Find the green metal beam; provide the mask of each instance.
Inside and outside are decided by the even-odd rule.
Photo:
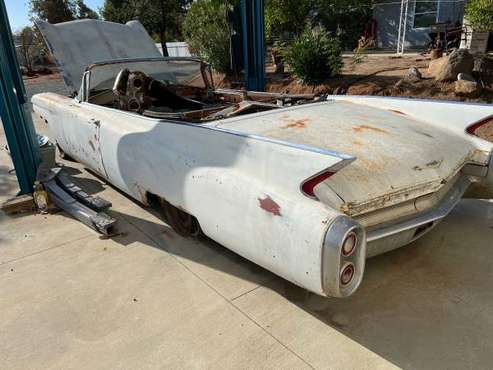
[[[32,193],[38,164],[38,144],[36,139],[36,135],[29,110],[24,86],[18,63],[7,13],[5,7],[4,0],[0,0],[0,114],[20,188],[20,194]]]
[[[242,29],[243,39],[243,47],[244,65],[245,79],[247,90],[261,91],[265,91],[265,62],[264,29],[264,4],[263,0],[241,0]]]

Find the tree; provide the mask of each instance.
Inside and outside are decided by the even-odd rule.
[[[96,12],[95,12],[86,5],[83,0],[30,0],[30,11],[33,18],[40,19],[53,24],[78,19],[90,18],[95,19],[99,18]]]
[[[19,50],[21,57],[20,64],[26,67],[28,73],[32,73],[34,69],[34,65],[36,61],[36,59],[40,57],[43,51],[44,47],[44,43],[42,37],[37,29],[32,27],[26,26],[19,32],[17,36],[20,41],[20,46]]]
[[[75,20],[75,11],[76,11],[74,2],[71,0],[30,0],[30,10],[33,16],[36,18],[47,21],[53,24],[68,21]]]
[[[312,0],[267,0],[265,3],[265,30],[267,39],[282,37],[285,33],[297,35],[303,31],[309,14],[312,7]]]
[[[85,18],[94,19],[99,19],[99,15],[93,10],[86,5],[83,0],[76,0],[75,3],[77,11],[76,18],[79,19],[87,19]]]
[[[372,0],[314,0],[313,6],[315,10],[315,21],[321,24],[333,35],[337,35],[340,40],[342,45],[347,49],[354,49],[357,45],[358,40],[363,32],[365,27],[372,16]]]
[[[191,5],[184,22],[184,35],[192,51],[198,54],[214,67],[217,71],[229,74],[231,71],[230,40],[229,22],[226,15],[231,6],[225,2],[214,0],[197,0]]]
[[[164,55],[167,55],[166,40],[181,38],[182,30],[181,26],[185,12],[192,0],[105,0],[101,13],[105,20],[121,23],[125,23],[133,19],[138,19],[150,34],[161,43]]]
[[[295,36],[299,35],[304,29],[306,23],[314,25],[323,25],[326,30],[330,32],[332,36],[338,36],[344,47],[352,49],[357,45],[358,39],[372,15],[372,0],[266,0],[265,7],[265,16],[266,34],[268,38],[282,37],[286,33]]]

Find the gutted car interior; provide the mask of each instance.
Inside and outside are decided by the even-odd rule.
[[[190,58],[161,58],[155,59],[100,63],[94,64],[87,68],[85,78],[89,82],[84,85],[88,92],[86,100],[91,103],[135,113],[154,118],[180,120],[199,123],[250,113],[260,112],[288,106],[313,102],[318,99],[312,94],[297,95],[255,92],[214,88],[210,67],[198,59]]]

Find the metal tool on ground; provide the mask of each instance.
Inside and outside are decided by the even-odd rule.
[[[38,179],[48,193],[50,199],[55,205],[86,225],[104,235],[111,236],[114,232],[114,228],[117,220],[103,212],[111,207],[111,203],[99,197],[90,196],[73,183],[69,176],[60,168],[51,168],[53,169],[42,170],[38,175]]]

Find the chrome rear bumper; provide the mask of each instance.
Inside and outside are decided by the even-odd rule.
[[[429,231],[445,217],[450,213],[460,200],[468,188],[475,180],[468,176],[461,176],[436,206],[409,218],[367,230],[367,258],[378,255],[397,248],[409,243],[420,237]]]

